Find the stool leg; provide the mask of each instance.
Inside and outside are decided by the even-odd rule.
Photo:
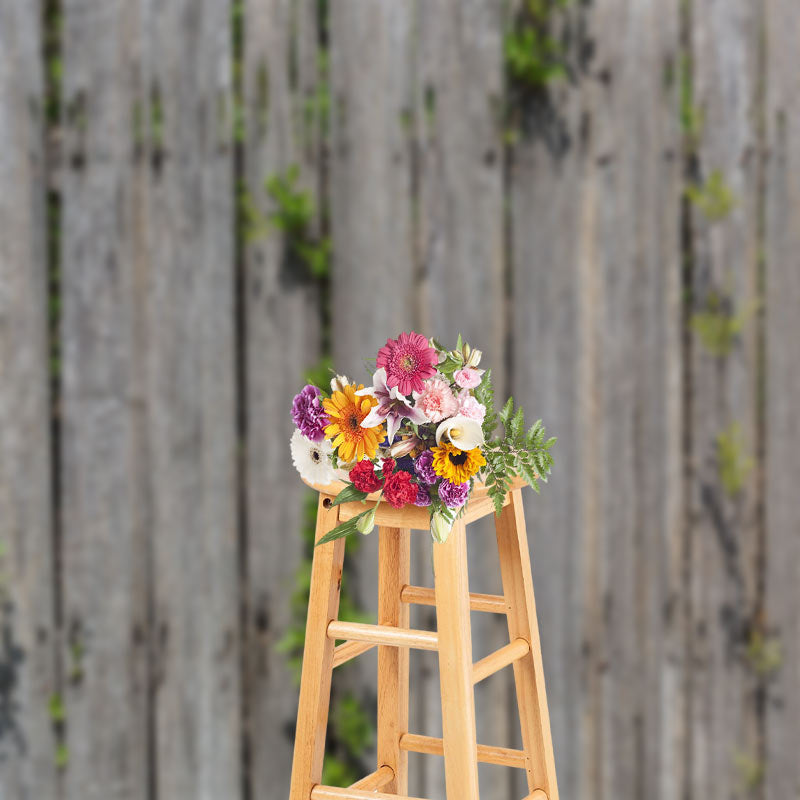
[[[395,772],[395,779],[381,790],[387,793],[408,795],[408,754],[399,747],[400,736],[408,731],[409,697],[409,648],[378,645],[377,746],[377,768],[387,764]],[[410,583],[410,529],[380,527],[379,532],[378,624],[409,629],[409,605],[400,601],[401,588]]]
[[[334,641],[327,637],[327,626],[338,614],[340,587],[345,544],[342,538],[314,549],[296,730],[289,800],[309,800],[313,786],[321,781],[333,665]],[[325,508],[325,500],[333,499],[320,494],[315,539],[319,539],[338,524],[338,507]]]
[[[434,578],[438,636],[446,791],[448,800],[479,800],[478,778],[475,709],[472,676],[472,654],[465,523],[457,520],[446,542],[433,544]]]
[[[519,489],[512,492],[510,503],[504,507],[501,514],[496,520],[496,530],[503,587],[507,608],[507,615],[510,639],[525,638],[530,644],[530,653],[513,664],[524,751],[527,757],[527,776],[529,791],[544,790],[548,800],[558,800],[558,793],[543,668],[542,657],[521,493]]]

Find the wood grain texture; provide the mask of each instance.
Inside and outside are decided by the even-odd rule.
[[[444,0],[434,3],[418,2],[416,30],[415,116],[418,144],[418,174],[416,231],[421,329],[453,347],[459,333],[484,352],[482,367],[491,366],[498,397],[506,392],[505,343],[507,318],[505,272],[502,118],[503,95],[502,16],[504,4],[489,0]],[[502,674],[476,691],[476,713],[482,741],[507,744],[513,718],[509,715],[510,677]],[[472,590],[497,594],[501,586],[490,517],[482,523],[469,525]],[[485,616],[474,619],[472,638],[476,660],[507,642],[503,620]],[[415,725],[431,733],[438,732],[440,711],[437,685],[433,681],[417,699],[421,718]],[[514,779],[481,766],[484,800],[503,797]],[[442,763],[430,760],[424,764],[425,786],[412,788],[434,798],[444,794]],[[429,559],[426,552],[420,556],[420,569]]]
[[[148,434],[155,629],[157,638],[156,745],[155,780],[159,797],[235,798],[241,790],[241,755],[238,538],[236,506],[236,428],[234,348],[233,195],[230,8],[214,0],[183,0],[167,4],[147,2],[149,114],[158,111],[150,154],[148,197],[149,258],[147,326],[148,348],[147,371]]]
[[[315,549],[312,568],[303,661],[289,798],[293,800],[305,800],[310,797],[312,788],[321,781],[323,763],[333,665],[334,641],[326,635],[329,624],[337,618],[345,543],[345,539],[341,538]],[[319,539],[338,524],[338,507],[325,508],[325,495],[320,495],[315,540]]]
[[[479,743],[477,747],[478,761],[521,769],[525,769],[526,757],[523,751],[489,745],[483,745]],[[408,751],[442,756],[444,752],[443,742],[441,738],[427,736],[416,734],[408,734],[400,738],[400,748]]]
[[[683,703],[682,699],[683,631],[675,600],[682,574],[681,372],[680,335],[681,266],[677,210],[680,206],[680,138],[676,108],[679,84],[674,76],[680,65],[678,8],[655,1],[632,4],[610,0],[597,6],[593,26],[598,45],[592,67],[597,79],[591,90],[591,160],[587,168],[594,203],[592,259],[598,293],[591,326],[598,344],[594,351],[596,459],[592,504],[596,519],[596,596],[597,738],[599,760],[595,788],[601,797],[629,796],[676,797],[681,793]]]
[[[100,14],[90,1],[69,0],[63,4],[63,141],[61,261],[61,328],[62,368],[60,485],[62,497],[62,656],[68,763],[64,771],[65,798],[147,798],[149,778],[149,658],[148,583],[149,523],[145,423],[145,337],[143,321],[147,268],[141,204],[143,167],[135,152],[133,114],[142,101],[142,87],[138,79],[143,29],[138,7],[109,4]]]
[[[296,686],[285,656],[275,648],[291,623],[291,600],[295,575],[305,546],[299,533],[303,525],[303,502],[308,495],[294,470],[288,470],[288,442],[294,427],[289,412],[294,394],[303,386],[303,372],[319,358],[319,297],[314,284],[290,258],[281,231],[271,228],[246,242],[243,308],[244,317],[246,436],[246,648],[245,691],[250,750],[250,780],[254,796],[268,800],[284,800],[287,792],[296,706]],[[244,4],[243,92],[246,130],[243,155],[246,190],[252,202],[265,216],[275,210],[263,187],[266,180],[285,173],[293,163],[299,168],[299,188],[309,192],[319,214],[320,204],[320,154],[316,128],[308,128],[308,110],[319,85],[316,10],[316,0],[247,0]]]
[[[691,546],[691,716],[690,787],[695,796],[712,799],[734,797],[748,781],[740,765],[757,760],[756,708],[753,699],[754,678],[745,656],[757,601],[758,523],[756,519],[756,481],[751,470],[745,470],[741,487],[732,491],[723,484],[724,455],[718,445],[719,434],[739,431],[735,462],[739,468],[754,458],[757,423],[757,318],[752,305],[758,302],[759,220],[759,33],[762,22],[760,6],[744,0],[721,4],[709,0],[693,2],[691,38],[694,102],[704,118],[697,148],[698,171],[695,184],[703,188],[715,174],[730,196],[732,207],[710,214],[700,202],[692,202],[692,312],[695,316],[713,310],[714,298],[719,298],[717,313],[743,319],[742,331],[726,346],[714,353],[696,332],[691,341],[691,454],[692,485],[689,503]]]
[[[797,256],[800,245],[800,75],[797,66],[797,43],[800,32],[800,9],[795,3],[773,0],[767,3],[767,130],[769,159],[767,172],[765,257],[766,261],[766,498],[766,640],[778,644],[781,663],[774,663],[765,676],[768,688],[765,716],[765,759],[764,788],[766,800],[797,797],[800,790],[800,766],[796,744],[800,739],[800,592],[797,577],[800,573],[800,528],[797,511],[797,491],[791,478],[800,466],[800,423],[797,412],[797,399],[800,395],[800,352],[796,346],[800,300],[800,273]]]
[[[526,653],[515,661],[513,669],[523,744],[527,758],[526,771],[529,791],[542,788],[552,800],[558,800],[558,789],[541,647],[521,491],[517,490],[512,493],[511,503],[505,507],[497,521],[496,530],[504,593],[509,609],[507,617],[509,636],[512,644],[521,641],[529,646]]]
[[[439,659],[440,690],[442,713],[443,747],[447,796],[479,800],[475,707],[472,673],[472,649],[469,598],[466,530],[462,521],[456,521],[446,543],[437,543],[433,550]]]
[[[43,148],[44,105],[41,48],[40,12],[37,5],[18,0],[0,5],[0,185],[6,188],[0,194],[0,548],[0,712],[0,798],[57,797],[57,778],[53,760],[56,745],[48,712],[48,700],[57,690],[55,651],[53,517],[51,499],[50,374],[47,311],[47,271],[45,251],[45,182]]]
[[[559,435],[554,476],[541,497],[530,496],[527,506],[535,558],[534,579],[538,595],[559,781],[564,796],[674,796],[679,788],[681,629],[668,610],[679,586],[681,521],[680,360],[679,143],[676,114],[676,84],[667,77],[678,62],[678,9],[655,3],[620,3],[609,0],[559,16],[555,23],[568,34],[570,80],[552,82],[523,115],[510,169],[514,315],[513,388],[517,400]]]
[[[596,619],[598,604],[595,570],[597,546],[596,495],[598,416],[594,359],[600,347],[593,324],[598,298],[594,235],[596,196],[587,174],[591,150],[588,98],[592,80],[582,68],[576,81],[553,82],[537,104],[515,108],[521,119],[520,139],[509,152],[508,179],[510,231],[512,352],[509,390],[532,419],[542,418],[551,434],[558,435],[553,476],[541,496],[531,495],[525,498],[530,543],[536,554],[532,570],[539,603],[539,619],[548,685],[554,746],[559,781],[564,797],[583,797],[596,792],[597,756],[593,723],[598,713],[595,689],[598,662]],[[524,795],[524,776],[516,777],[515,796]],[[573,25],[588,24],[588,12],[576,15]]]
[[[413,33],[412,28],[414,0],[397,0],[391,3],[365,3],[360,0],[338,0],[327,5],[329,20],[328,52],[330,69],[331,127],[328,194],[333,255],[330,295],[333,364],[338,372],[359,383],[371,383],[363,359],[373,358],[388,337],[416,328],[412,228],[412,133],[406,120],[411,104]],[[377,535],[360,541],[357,567],[348,585],[357,604],[374,618],[378,611]],[[375,701],[376,677],[369,658],[351,667],[340,685],[368,705]],[[363,757],[368,764],[374,755],[367,751]]]
[[[392,780],[385,785],[386,791],[402,794],[408,794],[408,756],[399,746],[401,736],[409,732],[409,649],[379,645],[378,654],[377,731],[377,767],[388,765],[394,773]],[[379,575],[378,624],[408,629],[410,620],[410,608],[401,599],[401,591],[410,579],[410,530],[401,528],[381,528],[379,530]]]

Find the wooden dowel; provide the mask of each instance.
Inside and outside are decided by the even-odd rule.
[[[420,630],[395,628],[390,626],[375,625],[341,621],[333,621],[328,624],[327,633],[328,638],[350,640],[402,647],[410,647],[427,650],[438,650],[438,635],[434,632]]]
[[[352,788],[339,788],[317,784],[311,791],[311,800],[424,800],[403,795],[390,794]]]
[[[348,641],[338,646],[334,650],[333,667],[335,668],[372,649],[376,645],[368,642],[354,641]]]
[[[382,765],[379,769],[356,782],[350,785],[349,789],[377,791],[383,788],[394,779],[395,772],[389,765]]]
[[[470,610],[501,614],[506,614],[506,604],[503,596],[487,594],[470,593]],[[406,603],[435,606],[435,593],[433,588],[408,585],[401,590],[401,600]]]
[[[526,757],[523,751],[506,748],[477,744],[478,759],[480,762],[494,764],[522,769],[526,767]],[[408,733],[403,735],[400,740],[400,748],[412,752],[434,755],[443,755],[443,740],[439,738]]]
[[[526,639],[518,638],[477,662],[473,666],[473,683],[477,683],[528,654],[530,647]]]
[[[528,796],[523,800],[548,800],[547,794],[542,790],[536,790]]]

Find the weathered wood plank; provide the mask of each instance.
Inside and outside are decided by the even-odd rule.
[[[293,395],[301,388],[303,371],[319,357],[319,298],[311,280],[289,261],[288,244],[275,228],[249,242],[246,252],[244,291],[246,380],[247,548],[246,583],[247,600],[245,696],[250,744],[251,785],[254,797],[281,800],[287,796],[298,692],[284,656],[275,647],[290,625],[295,573],[304,548],[301,538],[302,503],[307,491],[290,465],[288,443],[293,427],[289,412]],[[299,185],[311,194],[319,210],[319,151],[309,121],[318,122],[314,100],[318,86],[316,4],[313,0],[291,3],[286,0],[248,0],[244,8],[245,27],[243,77],[245,122],[244,165],[246,188],[253,203],[264,212],[272,209],[263,187],[269,176],[284,175],[292,164],[299,166]]]
[[[492,367],[498,397],[505,392],[505,348],[506,320],[502,132],[499,119],[503,92],[502,59],[502,4],[488,0],[448,0],[438,3],[418,3],[416,30],[418,42],[415,64],[415,119],[419,153],[415,224],[421,329],[454,346],[458,332],[485,353],[481,367]],[[509,731],[515,730],[515,718],[509,716],[509,699],[513,694],[510,674],[499,674],[479,687],[475,697],[479,740],[509,746]],[[502,587],[492,517],[469,526],[470,589],[480,592],[499,593]],[[472,638],[475,661],[508,642],[503,619],[481,615],[473,621]],[[411,727],[436,736],[441,731],[439,686],[432,680],[418,699],[423,717]],[[444,794],[443,763],[429,758],[422,763],[424,784],[411,783],[410,791],[433,797]],[[506,796],[514,775],[483,765],[479,768],[485,800]],[[421,569],[430,562],[426,546],[419,559]]]
[[[519,109],[521,142],[514,150],[511,173],[514,323],[514,394],[559,437],[556,472],[552,484],[528,502],[545,661],[559,780],[564,796],[677,796],[679,776],[677,737],[681,717],[679,672],[671,665],[681,640],[676,617],[666,616],[679,581],[681,502],[680,445],[679,169],[675,85],[664,81],[665,68],[676,69],[678,36],[677,9],[668,15],[656,2],[631,6],[609,0],[552,22],[567,27],[576,50],[566,53],[572,78],[529,93],[529,107]],[[585,42],[594,42],[594,57],[586,61]]]
[[[409,122],[412,97],[412,46],[413,0],[400,0],[390,3],[364,3],[359,0],[342,0],[328,4],[331,111],[331,134],[328,193],[333,253],[331,292],[331,336],[334,367],[355,382],[371,383],[364,359],[373,358],[386,339],[417,326],[414,285],[412,211],[412,130]],[[359,541],[356,566],[348,586],[359,606],[375,619],[378,599],[377,535]],[[367,703],[376,695],[375,657],[371,654],[354,663],[348,676],[337,677],[336,687],[346,687]],[[412,670],[424,657],[415,655],[411,657]],[[369,765],[375,754],[366,752],[363,757]]]
[[[679,211],[681,166],[675,73],[679,62],[678,7],[667,8],[656,0],[634,4],[609,0],[596,6],[593,27],[597,49],[592,65],[591,160],[587,167],[588,190],[593,196],[593,259],[597,297],[591,325],[597,344],[593,349],[596,409],[594,511],[596,515],[596,567],[599,685],[598,771],[596,789],[603,797],[679,797],[682,790],[680,736],[683,710],[680,673],[683,638],[674,595],[680,587],[682,531],[680,297]]]
[[[797,743],[800,739],[800,592],[797,585],[800,572],[800,525],[798,521],[795,476],[800,468],[800,420],[797,413],[797,399],[800,395],[800,353],[798,349],[798,309],[800,305],[800,270],[797,265],[800,248],[800,74],[797,67],[797,43],[800,39],[800,6],[788,0],[771,0],[767,4],[767,130],[769,159],[767,173],[766,220],[766,469],[765,492],[767,560],[766,581],[766,641],[769,648],[779,647],[777,653],[762,662],[768,682],[765,728],[766,739],[765,790],[767,800],[795,797],[800,789],[800,763],[797,757]]]
[[[146,798],[148,782],[148,719],[147,528],[143,433],[141,295],[139,291],[141,242],[136,197],[139,176],[134,154],[132,115],[138,99],[136,76],[141,31],[137,8],[108,5],[101,12],[87,0],[67,0],[64,4],[63,62],[62,283],[62,441],[60,470],[62,491],[63,672],[69,761],[63,777],[66,798]]]
[[[541,96],[509,95],[511,116],[516,117],[518,140],[509,153],[510,248],[512,296],[512,336],[511,391],[533,420],[541,417],[558,442],[554,454],[556,462],[553,478],[540,495],[524,493],[558,782],[564,798],[592,794],[596,771],[591,719],[598,712],[592,702],[598,656],[594,613],[597,603],[593,560],[596,556],[597,521],[592,502],[596,471],[597,404],[594,389],[593,356],[598,347],[591,319],[597,295],[593,250],[593,218],[595,203],[584,176],[586,160],[591,157],[589,141],[581,133],[581,120],[589,78],[581,73],[577,81],[554,81]],[[522,796],[528,784],[517,778],[517,795]]]
[[[758,525],[756,519],[756,482],[746,464],[754,457],[757,422],[757,317],[752,314],[752,305],[758,302],[759,221],[759,40],[762,22],[760,6],[743,0],[721,4],[710,0],[696,0],[692,7],[691,41],[693,104],[702,121],[693,133],[697,141],[697,175],[690,191],[692,242],[691,438],[690,550],[691,580],[691,710],[690,789],[696,796],[713,799],[734,797],[747,782],[747,764],[758,758],[755,704],[751,701],[754,677],[744,656],[757,602]],[[739,319],[742,333],[713,344],[700,328],[709,319]],[[731,447],[720,447],[719,435],[727,436]]]
[[[152,135],[148,194],[149,258],[147,322],[148,360],[148,433],[155,628],[158,641],[155,732],[157,747],[155,775],[158,797],[236,798],[241,791],[240,663],[236,483],[236,429],[233,309],[234,305],[233,196],[230,8],[227,4],[208,0],[147,4],[149,124]]]
[[[56,798],[55,740],[48,710],[49,697],[56,692],[52,507],[51,502],[51,449],[45,236],[43,138],[44,108],[39,5],[19,0],[0,5],[0,185],[6,188],[0,195],[0,549],[0,749],[0,796],[13,800],[31,797]]]

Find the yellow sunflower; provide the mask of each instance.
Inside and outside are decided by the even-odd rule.
[[[450,443],[444,443],[439,446],[432,448],[433,458],[432,466],[435,473],[453,483],[463,483],[467,481],[481,469],[486,463],[485,459],[478,447],[465,451],[459,449]]]
[[[323,406],[331,421],[324,429],[325,437],[332,440],[332,446],[338,449],[339,461],[347,463],[362,459],[365,455],[372,460],[375,456],[378,445],[384,438],[384,424],[369,428],[361,428],[361,423],[377,403],[377,399],[371,396],[356,396],[355,392],[363,389],[363,385],[343,385],[343,390],[334,391],[331,398],[323,400]]]

